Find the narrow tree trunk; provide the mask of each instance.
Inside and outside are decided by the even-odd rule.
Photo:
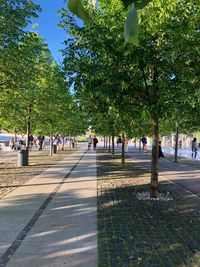
[[[50,133],[50,137],[49,144],[50,147],[49,154],[51,157],[53,154],[53,135],[54,134]]]
[[[115,153],[115,147],[114,134],[112,134],[112,157],[114,157]]]
[[[26,141],[26,154],[24,155],[26,158],[26,162],[28,166],[29,152],[29,142],[30,128],[30,117],[29,117],[27,122],[27,126]]]
[[[15,129],[14,136],[14,142],[17,143],[17,134]]]
[[[139,138],[139,151],[141,151],[141,138]]]
[[[158,151],[159,137],[159,121],[157,116],[155,115],[156,116],[152,116],[152,151],[151,170],[151,197],[155,198],[158,194],[158,157],[159,155],[158,156],[159,149]]]
[[[108,147],[108,140],[106,135],[105,140],[106,150]]]
[[[109,154],[111,151],[111,139],[109,134]]]
[[[174,161],[177,162],[178,150],[178,144],[179,130],[178,124],[176,122],[176,129],[175,144],[175,150]]]
[[[122,149],[121,153],[122,163],[124,166],[125,162],[125,136],[123,131],[122,136]]]
[[[105,142],[106,144],[105,139],[105,135],[104,138],[104,149],[105,147]]]
[[[65,136],[63,134],[62,139],[62,151],[64,151],[64,142]]]

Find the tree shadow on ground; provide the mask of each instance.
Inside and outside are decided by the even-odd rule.
[[[99,255],[99,267],[108,266],[143,266],[155,267],[200,266],[200,237],[198,234],[200,226],[200,216],[199,212],[200,208],[198,197],[178,186],[168,181],[160,182],[159,191],[165,193],[169,192],[173,200],[164,202],[151,200],[147,201],[137,199],[137,192],[149,191],[148,180],[145,179],[146,170],[135,171],[133,176],[133,169],[126,165],[124,169],[107,154],[103,154],[97,156],[99,161],[98,168],[98,203],[98,233]]]

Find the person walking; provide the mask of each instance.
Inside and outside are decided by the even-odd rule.
[[[195,137],[192,141],[192,148],[191,146],[192,150],[192,158],[196,158],[197,154],[198,147],[198,143],[196,138]]]
[[[128,146],[129,140],[127,136],[125,139],[124,146],[125,144],[125,152],[128,152]]]
[[[162,151],[161,145],[161,141],[159,141],[159,158],[164,157],[164,155]]]
[[[117,148],[118,146],[119,148],[122,143],[122,139],[120,135],[119,135],[117,139],[117,143],[116,141],[117,145]]]
[[[147,150],[147,139],[144,134],[141,139],[141,141],[143,146],[143,150],[146,154]]]
[[[91,136],[91,134],[88,138],[88,148],[89,152],[93,141],[93,140]]]
[[[96,136],[94,136],[93,141],[93,150],[96,150],[96,145],[97,147],[98,140]]]
[[[11,150],[13,151],[15,148],[15,143],[14,138],[13,136],[10,140],[9,145]]]

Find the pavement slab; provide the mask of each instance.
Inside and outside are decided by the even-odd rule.
[[[96,152],[84,152],[85,149],[72,153],[71,157],[48,169],[46,171],[32,179],[22,186],[13,191],[0,201],[0,229],[4,229],[4,237],[0,239],[0,266],[19,267],[46,266],[89,267],[97,267],[97,233],[96,224],[97,222],[96,209],[97,194],[96,189]],[[70,175],[65,176],[71,171]],[[75,168],[73,166],[78,163]]]

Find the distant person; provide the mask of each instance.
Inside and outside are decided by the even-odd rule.
[[[161,141],[159,141],[159,158],[164,157],[164,155],[162,151],[161,145]]]
[[[45,136],[43,134],[42,139],[42,149],[44,149],[45,141]]]
[[[96,150],[96,145],[97,147],[98,140],[96,136],[94,136],[93,141],[93,150]]]
[[[117,145],[118,148],[122,142],[122,139],[120,135],[119,135],[117,139],[117,143],[116,141]]]
[[[89,136],[87,142],[88,140],[88,149],[90,152],[90,150],[93,140],[91,136],[92,135]]]
[[[192,147],[191,145],[192,151],[192,158],[196,158],[197,154],[198,147],[198,143],[196,138],[195,137],[192,141]]]
[[[38,139],[39,151],[42,151],[43,147],[44,139],[46,138],[43,136],[39,135],[37,139]]]
[[[30,151],[32,149],[33,143],[34,140],[33,135],[29,135],[28,140]]]
[[[141,139],[142,145],[143,147],[142,148],[145,153],[147,152],[147,139],[144,134]]]
[[[14,137],[10,139],[9,145],[12,151],[13,150],[15,149],[15,144]]]
[[[179,148],[182,148],[182,140],[179,140]]]
[[[127,136],[125,139],[125,144],[124,142],[125,148],[125,152],[128,152],[128,143],[129,141]]]

